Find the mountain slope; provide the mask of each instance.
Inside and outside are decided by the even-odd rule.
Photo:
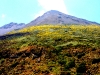
[[[23,23],[19,23],[21,24],[11,22],[11,23],[5,25],[1,27],[0,28],[0,36],[6,34],[8,32],[12,31],[13,30],[17,30],[22,28],[26,25]]]
[[[68,25],[70,26],[64,25],[43,25],[41,26],[33,26],[25,28],[22,29],[11,33],[9,35],[1,36],[0,37],[0,75],[100,75],[100,26],[98,25]]]
[[[45,13],[41,16],[40,16],[34,20],[27,24],[27,26],[36,25],[50,24],[55,24],[53,25],[60,24],[83,24],[81,25],[85,24],[83,25],[92,24],[98,24],[100,23],[93,22],[83,19],[79,18],[69,15],[63,13],[55,10],[51,10]]]
[[[51,10],[45,13],[41,16],[37,17],[36,19],[25,25],[24,23],[19,23],[21,24],[11,22],[11,23],[5,25],[1,27],[0,28],[0,36],[1,36],[13,30],[16,30],[21,29],[28,26],[39,25],[49,24],[58,25],[58,24],[61,25],[75,24],[82,25],[86,25],[93,24],[100,25],[99,23],[94,22],[79,18],[69,15],[63,13],[55,10]]]

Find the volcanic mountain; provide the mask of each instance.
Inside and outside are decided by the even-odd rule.
[[[94,22],[83,19],[79,18],[66,14],[63,13],[56,10],[51,10],[45,13],[41,16],[40,16],[34,20],[27,24],[27,26],[37,25],[50,24],[56,25],[59,24],[63,25],[64,23],[64,25],[73,24],[80,24],[84,25],[93,24],[100,24],[95,22]]]
[[[5,25],[1,27],[0,28],[0,36],[6,34],[8,32],[12,31],[13,30],[17,30],[22,28],[26,25],[24,23],[20,23],[20,24],[12,22],[10,23]]]
[[[99,24],[97,23],[78,18],[68,15],[62,13],[58,11],[53,10],[48,12],[47,12],[43,15],[39,17],[30,23],[26,25],[22,23],[21,24],[13,23],[13,22],[3,26],[3,27],[0,28],[0,33],[6,33],[10,31],[14,30],[16,31],[11,32],[8,34],[1,36],[0,37],[0,75],[100,75],[100,25],[91,25],[94,24]],[[53,24],[51,25],[41,25],[43,24]],[[78,24],[76,25],[69,25],[68,27],[68,24]],[[62,25],[57,25],[60,24]],[[33,26],[36,25],[38,26]],[[26,27],[29,26],[31,27]]]
[[[66,14],[63,13],[56,10],[51,10],[49,11],[48,11],[41,16],[37,17],[36,19],[32,21],[27,24],[21,23],[20,24],[12,22],[1,27],[0,28],[0,36],[1,36],[13,30],[16,30],[21,29],[25,27],[37,25],[51,24],[54,25],[69,25],[73,24],[78,25],[88,25],[93,24],[100,25],[99,23],[94,22],[79,18]]]

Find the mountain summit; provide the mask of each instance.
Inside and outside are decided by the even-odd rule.
[[[27,26],[37,25],[50,24],[55,24],[53,25],[60,24],[80,24],[84,25],[93,24],[97,24],[99,23],[89,21],[84,19],[79,18],[66,14],[63,13],[56,10],[51,10],[45,13],[41,16],[40,16],[34,20],[27,24]]]

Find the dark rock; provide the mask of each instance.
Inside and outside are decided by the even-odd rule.
[[[18,55],[17,54],[13,54],[9,57],[12,58],[18,58]]]
[[[96,58],[98,59],[93,59],[92,62],[92,64],[99,63],[100,62],[100,58]]]
[[[38,58],[38,56],[34,54],[32,54],[32,59]]]

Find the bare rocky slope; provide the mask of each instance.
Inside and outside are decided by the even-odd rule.
[[[83,25],[96,24],[100,24],[95,22],[94,22],[83,19],[79,18],[66,14],[63,13],[55,10],[51,10],[45,13],[41,16],[40,16],[34,20],[27,24],[27,26],[37,25],[50,24],[56,25],[59,24],[63,25],[74,24],[79,24],[77,25],[82,24]]]

